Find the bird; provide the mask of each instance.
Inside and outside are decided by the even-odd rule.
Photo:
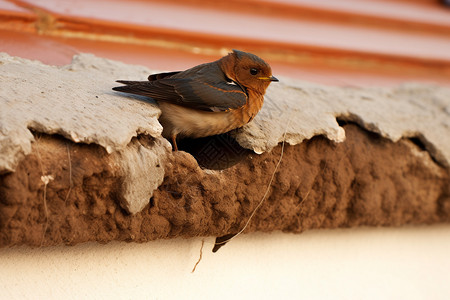
[[[265,93],[270,83],[279,81],[272,73],[270,65],[254,54],[238,50],[233,51],[216,61],[202,64],[183,71],[168,72],[148,75],[148,81],[137,81],[119,80],[115,81],[125,85],[112,88],[116,91],[149,97],[155,100],[161,110],[159,121],[163,127],[162,136],[172,141],[173,151],[178,151],[177,138],[198,138],[221,134],[241,127],[250,122],[262,108]]]

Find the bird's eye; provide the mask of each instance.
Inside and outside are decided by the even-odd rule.
[[[259,70],[255,68],[251,68],[250,70],[250,74],[253,75],[254,75],[258,74]]]

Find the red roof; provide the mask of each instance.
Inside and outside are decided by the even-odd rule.
[[[67,64],[75,53],[86,52],[135,64],[142,64],[157,70],[181,70],[200,63],[217,59],[233,48],[249,51],[259,55],[270,63],[276,76],[289,76],[304,80],[337,85],[390,85],[405,81],[435,82],[450,85],[450,8],[441,5],[439,1],[411,0],[342,0],[338,1],[326,0],[225,0],[209,1],[205,0],[169,1],[82,0],[72,1],[48,0],[0,0],[0,50],[10,54],[39,60],[51,64]]]

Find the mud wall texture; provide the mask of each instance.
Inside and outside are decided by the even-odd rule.
[[[130,214],[119,205],[121,178],[110,162],[110,156],[99,146],[72,143],[62,138],[42,135],[37,138],[32,151],[19,165],[16,171],[0,177],[0,246],[27,244],[33,246],[79,243],[89,241],[106,242],[116,240],[143,242],[163,238],[205,236],[219,236],[238,232],[244,225],[270,185],[268,196],[251,220],[246,232],[279,230],[298,233],[309,229],[363,226],[397,226],[405,224],[427,224],[450,221],[450,178],[448,170],[435,163],[426,151],[408,139],[403,139],[395,143],[368,132],[353,124],[344,126],[347,137],[344,143],[335,143],[319,136],[295,146],[285,145],[281,163],[272,182],[270,180],[281,154],[281,144],[269,153],[249,154],[239,163],[225,170],[202,170],[191,155],[182,151],[170,154],[164,164],[165,172],[164,179],[145,208],[137,214]],[[42,173],[55,175],[46,186],[42,180]],[[70,167],[67,151],[70,151]],[[139,141],[144,145],[150,141]]]
[[[450,222],[450,99],[448,89],[430,86],[406,86],[390,89],[333,88],[286,80],[268,91],[263,110],[251,123],[227,136],[211,140],[180,143],[180,149],[189,151],[171,152],[169,143],[160,135],[161,127],[157,121],[159,110],[155,104],[113,93],[114,79],[138,79],[152,71],[90,56],[78,56],[71,65],[57,68],[3,55],[0,62],[0,76],[3,82],[11,81],[0,93],[0,247],[26,244],[31,246],[70,245],[88,241],[108,242],[114,240],[141,242],[164,238],[206,236],[221,236],[238,233],[248,223],[245,232],[278,230],[297,233],[310,229],[364,226],[393,226]]]

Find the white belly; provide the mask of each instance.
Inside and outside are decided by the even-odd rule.
[[[162,113],[159,120],[163,127],[163,136],[168,138],[174,135],[197,138],[224,133],[243,125],[235,121],[234,115],[229,112],[213,112],[201,111],[188,108],[160,101],[158,103]]]

